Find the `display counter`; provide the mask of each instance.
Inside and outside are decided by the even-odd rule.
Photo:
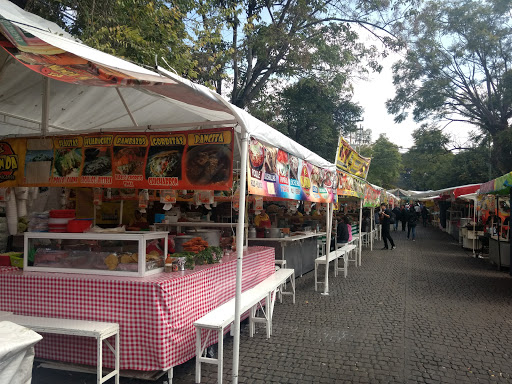
[[[510,242],[505,240],[500,239],[499,244],[498,243],[498,238],[495,236],[491,236],[489,239],[489,261],[498,266],[505,267],[510,267]]]
[[[59,233],[25,232],[24,237],[24,270],[29,271],[35,271],[128,276],[143,276],[163,272],[167,250],[168,236],[167,232],[137,232],[115,233]],[[28,265],[29,254],[33,256],[33,266]]]
[[[120,369],[125,370],[160,371],[169,369],[194,357],[196,335],[193,322],[235,296],[237,253],[226,255],[219,264],[197,266],[194,270],[155,274],[141,278],[131,277],[71,274],[0,270],[0,307],[0,311],[11,311],[19,315],[65,318],[118,323],[120,327]],[[36,357],[79,364],[96,365],[96,342],[90,338],[45,334],[43,339],[36,347]],[[252,288],[275,272],[274,249],[265,247],[249,247],[244,253],[242,283],[242,291]],[[104,354],[104,364],[108,367],[114,367],[113,357],[109,354]]]
[[[318,255],[318,250],[317,245],[318,237],[326,236],[326,232],[318,232],[316,233],[310,233],[286,237],[280,238],[249,238],[248,240],[250,245],[263,245],[275,248],[275,254],[277,259],[286,260],[286,268],[295,269],[295,276],[301,276],[310,271],[314,270],[314,262]]]

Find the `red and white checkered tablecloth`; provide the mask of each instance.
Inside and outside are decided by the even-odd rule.
[[[192,271],[156,274],[142,278],[54,273],[0,271],[0,310],[13,312],[22,315],[77,319],[118,323],[120,327],[120,369],[149,371],[156,370],[165,370],[191,359],[195,354],[195,330],[192,322],[235,296],[236,266],[236,254],[224,257],[220,264],[198,266]],[[81,364],[96,365],[96,344],[94,339],[71,336],[46,334],[43,339],[36,347],[36,357]],[[250,247],[244,253],[242,283],[242,291],[252,288],[274,272],[274,248],[262,247]],[[113,355],[104,351],[104,365],[114,367]]]

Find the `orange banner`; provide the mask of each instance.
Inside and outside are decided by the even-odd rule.
[[[231,190],[233,180],[233,128],[222,128],[207,130],[151,134],[147,133],[123,133],[54,137],[47,140],[39,139],[28,139],[28,143],[20,146],[27,149],[22,158],[27,164],[24,181],[19,177],[12,185],[123,188],[154,189]]]

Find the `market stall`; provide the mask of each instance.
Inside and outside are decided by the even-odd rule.
[[[230,253],[218,264],[197,266],[192,270],[170,273],[153,274],[143,278],[104,275],[34,272],[0,270],[0,291],[14,293],[0,296],[0,310],[8,309],[16,314],[48,317],[67,318],[118,323],[120,327],[120,366],[121,370],[165,371],[192,358],[195,353],[195,330],[192,323],[212,309],[235,296],[236,263],[236,253]],[[41,358],[90,365],[96,365],[95,356],[96,345],[93,339],[47,334],[36,347],[36,357]],[[251,247],[244,252],[242,290],[250,289],[274,271],[274,253],[272,249],[261,247]],[[106,366],[114,366],[113,357],[109,354],[104,356]]]
[[[512,197],[512,172],[487,182],[482,185],[478,193],[481,203],[482,216],[486,223],[485,227],[489,237],[489,260],[500,268],[504,266],[510,268],[510,264],[512,257],[510,243],[510,204]],[[510,272],[512,275],[512,268]]]
[[[147,190],[161,190],[232,191],[230,199],[239,209],[234,229],[236,236],[236,259],[229,263],[236,272],[236,278],[230,292],[236,296],[234,331],[233,381],[237,382],[240,327],[239,297],[242,290],[250,286],[244,280],[244,230],[246,219],[246,189],[234,187],[248,185],[264,191],[251,193],[289,199],[332,203],[334,194],[333,165],[241,110],[229,104],[219,95],[179,77],[160,67],[154,72],[90,48],[73,39],[54,24],[23,11],[7,0],[0,0],[0,14],[3,18],[0,31],[4,39],[0,41],[0,114],[2,118],[3,150],[2,187],[24,188],[42,186],[77,187],[113,190],[136,189],[140,207],[148,203]],[[134,363],[142,358],[132,343],[126,343],[120,366],[125,369],[167,369],[186,360],[178,358],[167,361],[157,358],[154,364],[143,366]],[[264,155],[282,153],[289,161],[278,161],[275,156],[262,170],[263,164],[250,163],[249,140],[257,140],[264,149]],[[134,284],[131,277],[93,276],[89,279],[107,284]],[[56,272],[43,278],[44,272],[19,272],[18,279],[52,279],[64,274]],[[249,268],[247,272],[256,275],[255,284],[274,268],[268,263],[257,273]],[[141,286],[159,276],[166,280],[174,280],[162,273],[138,278]],[[13,208],[13,191],[4,193],[7,207]],[[2,299],[0,310],[10,310],[16,303]],[[70,313],[59,313],[56,305],[49,305],[53,312],[46,315],[66,317]],[[174,344],[169,349],[181,349],[181,339],[172,337]],[[204,284],[203,271],[198,270],[191,274]],[[10,274],[0,274],[1,284],[11,281]],[[33,300],[17,314],[29,314]],[[146,332],[146,326],[134,324],[134,332]],[[100,202],[103,191],[95,192],[94,200]],[[300,168],[301,176],[289,174],[296,167]],[[110,218],[121,220],[122,210]],[[105,320],[96,307],[97,320]],[[13,156],[20,160],[14,168]],[[248,258],[253,253],[250,248],[245,253]],[[238,168],[238,181],[232,178]],[[209,268],[223,268],[224,263]],[[158,302],[173,299],[162,297]],[[182,331],[177,327],[176,336]]]

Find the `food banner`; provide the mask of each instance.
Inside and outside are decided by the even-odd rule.
[[[342,136],[340,136],[338,148],[336,158],[336,166],[338,170],[349,173],[352,175],[359,177],[366,180],[371,160],[371,158],[367,158],[360,155],[346,142]]]
[[[339,197],[344,197],[348,196],[362,198],[364,195],[366,182],[347,173],[343,172],[337,171],[338,179],[338,186],[337,193]]]
[[[375,207],[379,206],[380,202],[380,200],[381,190],[378,190],[374,188],[369,185],[366,186],[366,187],[364,199],[363,204],[364,207]]]
[[[275,147],[263,144],[251,137],[248,150],[249,164],[247,169],[248,175],[248,193],[261,196],[318,202],[335,202],[337,179],[335,172],[317,167],[304,160]]]
[[[0,141],[0,188],[4,188],[17,186],[19,182],[23,177],[23,173],[26,149],[26,139],[20,138],[10,139]]]
[[[218,129],[154,134],[150,133],[124,133],[53,137],[49,139],[30,139],[18,146],[23,152],[20,164],[26,163],[24,177],[17,176],[14,185],[37,186],[94,187],[126,189],[169,189],[192,190],[231,190],[233,182],[233,128]],[[7,145],[16,141],[10,139]]]
[[[109,87],[122,85],[126,86],[147,85],[158,84],[152,81],[141,80],[126,73],[95,63],[51,45],[15,25],[10,21],[0,17],[0,33],[10,42],[2,44],[4,49],[21,63],[32,70],[53,79],[70,83],[92,86],[98,86]],[[170,80],[164,79],[160,82],[173,82]]]

